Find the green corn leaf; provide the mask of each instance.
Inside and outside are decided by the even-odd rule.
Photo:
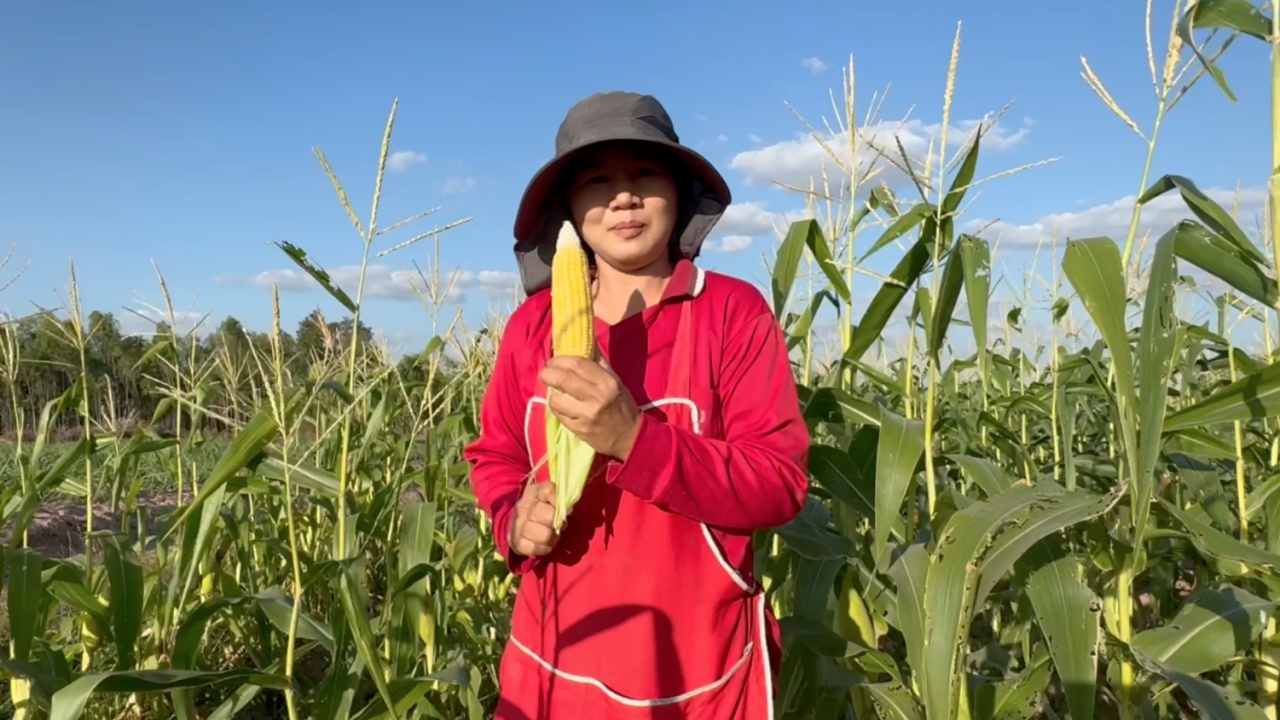
[[[873,554],[877,570],[887,565],[887,542],[894,526],[900,522],[901,507],[911,485],[916,469],[924,450],[924,423],[917,419],[907,419],[885,408],[881,410],[879,438],[876,456],[874,547]]]
[[[781,320],[784,316],[797,273],[800,259],[803,254],[811,228],[812,220],[793,222],[778,250],[771,278],[773,306],[775,317]]]
[[[1266,265],[1246,256],[1227,239],[1196,222],[1184,219],[1175,226],[1175,251],[1178,257],[1192,264],[1226,283],[1239,292],[1259,302],[1272,306],[1276,304],[1278,294],[1276,281],[1268,276]]]
[[[1275,603],[1230,585],[1217,588],[1204,588],[1197,591],[1165,625],[1138,633],[1131,641],[1131,646],[1164,665],[1183,673],[1199,675],[1219,667],[1233,658],[1245,653],[1261,633],[1268,617],[1275,609]]]
[[[1248,238],[1240,227],[1227,211],[1199,189],[1191,179],[1184,176],[1169,174],[1155,181],[1137,200],[1137,204],[1145,204],[1170,191],[1177,189],[1185,203],[1197,218],[1230,244],[1233,255],[1257,265],[1264,265],[1269,261]]]
[[[257,595],[232,598],[214,597],[202,603],[188,614],[177,629],[170,662],[174,670],[194,670],[208,626],[225,611],[256,603],[282,636],[287,638],[291,609],[281,589],[271,588]],[[304,656],[306,647],[321,647],[331,654],[334,648],[332,632],[304,613],[300,613],[296,638],[315,641],[312,645],[301,647],[295,655],[295,661]],[[170,693],[180,714],[185,717],[196,717],[193,687],[184,685],[171,689]],[[265,670],[268,674],[278,674],[281,668]]]
[[[990,248],[987,240],[968,234],[962,234],[958,244],[964,275],[963,283],[965,291],[970,323],[978,355],[979,374],[984,390],[990,386],[990,360],[988,348],[988,308],[990,293]]]
[[[922,664],[915,665],[921,672],[921,688],[929,717],[952,718],[959,702],[960,684],[966,677],[961,668],[962,647],[967,637],[983,580],[985,561],[991,548],[1007,547],[1015,549],[1024,546],[1023,537],[1042,537],[1052,525],[1029,522],[1032,518],[1057,515],[1056,508],[1078,501],[1090,494],[1064,491],[1053,483],[1036,485],[1018,484],[995,498],[977,502],[951,516],[938,537],[937,548],[930,558],[924,592],[925,640]],[[998,563],[1003,566],[1018,559],[1009,552]],[[999,567],[992,567],[992,574],[999,574]]]
[[[313,279],[332,297],[351,313],[357,313],[356,304],[346,292],[334,282],[329,274],[310,260],[304,250],[297,246],[286,241],[278,241],[274,243],[297,265]]]
[[[1261,707],[1239,694],[1236,690],[1222,686],[1180,671],[1134,648],[1135,659],[1147,670],[1164,678],[1180,687],[1200,712],[1200,717],[1216,720],[1267,720],[1267,716]]]
[[[1138,400],[1130,338],[1125,323],[1126,294],[1122,262],[1119,249],[1114,241],[1104,237],[1068,241],[1062,264],[1063,270],[1097,327],[1111,355],[1115,380],[1117,413],[1125,455],[1131,463],[1136,463],[1139,457],[1138,430]],[[1152,493],[1149,479],[1136,472],[1129,479],[1134,500],[1131,504],[1132,534],[1136,543],[1142,540],[1149,511],[1148,503]]]
[[[837,387],[821,387],[813,390],[805,388],[800,391],[802,412],[805,419],[838,424],[847,426],[858,425],[878,426],[880,422],[880,409],[872,403],[855,397],[847,391]]]
[[[54,420],[75,407],[79,401],[86,379],[82,376],[77,376],[59,397],[44,404],[38,423],[35,441],[31,451],[31,461],[33,465],[40,461],[48,445],[54,425]]]
[[[965,151],[963,158],[946,194],[942,203],[940,215],[953,220],[956,213],[975,176],[977,163],[980,153],[981,138],[985,131],[981,124],[973,134],[971,143]]]
[[[10,549],[6,554],[7,566],[7,597],[8,633],[13,646],[13,658],[20,661],[28,659],[39,625],[44,594],[42,579],[43,558],[39,552],[30,548]]]
[[[1221,563],[1235,563],[1272,574],[1280,574],[1280,555],[1259,547],[1244,543],[1214,527],[1208,522],[1162,498],[1157,498],[1161,506],[1175,518],[1187,530],[1187,536],[1203,556]]]
[[[1023,671],[999,681],[978,684],[974,691],[972,700],[974,720],[1032,720],[1039,715],[1040,703],[1053,669],[1048,655],[1041,646],[1037,646],[1032,659]]]
[[[50,492],[67,482],[69,474],[75,466],[93,453],[96,442],[92,437],[85,437],[63,451],[56,459],[33,478],[31,491],[14,495],[0,513],[0,525],[10,532],[9,549],[16,549],[21,541],[23,531],[27,529],[31,521]]]
[[[924,221],[935,214],[935,206],[926,202],[921,202],[914,205],[905,212],[895,216],[894,222],[887,228],[860,259],[858,263],[865,263],[873,254],[889,244],[902,237]]]
[[[1166,418],[1163,428],[1166,433],[1193,428],[1203,428],[1213,425],[1280,415],[1280,361],[1266,366],[1260,370],[1242,377],[1189,407],[1172,413]]]
[[[1175,335],[1178,324],[1175,302],[1176,290],[1175,283],[1177,266],[1174,254],[1175,230],[1164,234],[1157,242],[1149,269],[1148,285],[1138,345],[1137,362],[1139,383],[1138,394],[1138,453],[1130,456],[1133,467],[1132,502],[1135,537],[1141,537],[1147,523],[1155,480],[1155,470],[1161,447],[1161,434],[1166,415],[1169,377],[1174,365]]]
[[[844,355],[845,362],[859,361],[862,356],[879,338],[902,300],[930,265],[933,235],[937,230],[937,224],[930,219],[926,219],[919,240],[911,246],[890,273],[888,281],[884,282],[868,304],[859,323],[854,329],[852,342]]]
[[[1036,548],[1044,551],[1046,562],[1031,572],[1026,589],[1038,624],[1044,634],[1054,666],[1062,683],[1072,720],[1092,720],[1096,706],[1097,648],[1100,631],[1100,604],[1085,582],[1085,564],[1078,556],[1049,552],[1049,543],[1043,543]]]
[[[959,466],[965,478],[979,487],[988,498],[996,497],[1014,485],[1015,481],[1001,466],[987,459],[964,455],[950,455],[946,456]]]
[[[163,670],[140,670],[86,675],[78,678],[63,687],[52,696],[50,720],[79,720],[88,702],[94,693],[144,693],[168,691],[181,688],[197,688],[234,680],[238,680],[263,687],[281,690],[289,687],[283,676],[245,667],[221,671]]]
[[[897,596],[896,609],[897,627],[904,637],[908,666],[912,668],[921,687],[926,681],[925,672],[926,634],[927,630],[926,585],[930,564],[930,558],[925,548],[919,544],[912,544],[907,547],[888,571],[894,582]]]
[[[563,425],[549,407],[545,413],[547,445],[547,461],[550,479],[555,489],[556,499],[553,526],[556,531],[561,529],[585,489],[596,455],[595,450]]]
[[[794,316],[794,321],[789,320],[784,326],[788,332],[787,344],[789,350],[793,350],[803,342],[809,340],[812,331],[814,319],[824,301],[830,304],[839,313],[841,309],[833,295],[825,288],[814,293],[804,312],[798,315],[790,315],[789,318]]]
[[[1248,520],[1253,521],[1260,517],[1267,502],[1280,488],[1280,475],[1273,475],[1265,482],[1251,491],[1246,498]]]
[[[366,613],[364,599],[366,590],[360,580],[364,570],[363,558],[356,561],[345,561],[337,568],[338,578],[338,593],[346,621],[353,632],[353,637],[359,656],[368,667],[369,673],[379,695],[387,707],[392,707],[396,704],[392,699],[380,652]]]
[[[822,488],[854,511],[856,515],[867,517],[873,516],[875,511],[874,494],[874,480],[862,472],[849,454],[843,450],[821,445],[811,445],[809,452],[808,470]]]
[[[830,523],[830,514],[816,497],[810,497],[796,518],[776,531],[778,535],[793,550],[803,558],[818,560],[847,557],[853,554],[855,549],[852,541],[845,536],[831,531],[828,527]]]
[[[427,677],[410,679],[404,678],[392,680],[388,686],[395,705],[389,710],[380,697],[375,697],[354,716],[352,720],[382,720],[412,717],[408,711],[416,705],[421,709],[423,704],[438,716],[440,712],[431,698],[431,694],[438,691],[438,686],[442,683],[466,686],[455,673],[437,673]]]
[[[796,223],[793,228],[798,225],[803,228],[805,243],[836,294],[846,305],[851,302],[850,290],[833,257],[831,249],[823,232],[817,221],[813,219],[807,219]]]
[[[432,571],[432,553],[436,531],[437,503],[411,502],[405,507],[400,539],[402,549],[399,556],[398,581],[395,596],[402,601],[399,619],[401,636],[412,636],[422,643],[428,670],[435,670],[437,625],[433,600],[427,573],[418,578],[413,577],[415,567]],[[408,665],[411,647],[410,642],[398,642],[397,662]]]
[[[1175,430],[1166,432],[1164,436],[1163,452],[1170,455],[1179,453],[1203,460],[1228,460],[1236,458],[1236,450],[1230,442],[1215,436],[1202,427],[1182,427]]]
[[[336,499],[340,487],[338,479],[333,473],[308,463],[291,458],[287,469],[290,483],[297,488],[302,488],[328,499]],[[257,472],[265,478],[280,482],[282,492],[286,469],[283,459],[277,451],[269,448],[264,451],[265,456],[257,467]]]
[[[981,576],[974,605],[981,605],[987,598],[995,584],[1039,541],[1063,529],[1097,517],[1106,512],[1111,505],[1113,497],[1079,490],[1070,492],[1061,490],[1058,485],[1045,483],[1043,491],[1052,497],[1052,501],[1045,503],[1040,511],[1020,520],[1017,526],[998,534],[984,553],[980,568]]]
[[[918,701],[903,683],[898,681],[892,681],[881,683],[866,683],[858,685],[867,690],[880,713],[880,717],[886,720],[923,720],[924,716]]]
[[[117,652],[117,670],[133,669],[138,642],[143,628],[144,589],[141,562],[132,545],[122,540],[119,535],[112,534],[102,537],[104,553],[104,567],[108,577],[112,630]]]
[[[965,275],[963,258],[960,249],[961,245],[957,244],[947,253],[945,266],[939,287],[939,295],[932,309],[932,318],[930,324],[931,331],[929,335],[928,352],[935,362],[939,362],[939,355],[960,296]]]
[[[1195,42],[1193,36],[1193,29],[1225,28],[1252,36],[1266,42],[1270,36],[1271,21],[1258,10],[1250,0],[1196,0],[1181,17],[1176,28],[1177,35],[1194,53],[1224,93],[1234,103],[1238,99],[1231,90],[1222,71],[1207,57]]]
[[[220,491],[227,482],[259,457],[271,442],[278,437],[279,427],[271,406],[263,406],[245,427],[241,429],[235,440],[228,444],[207,478],[203,482],[195,499],[181,510],[169,531],[161,540],[166,541],[181,525],[186,519],[201,510],[206,500],[216,492]],[[302,393],[295,390],[288,395],[285,402],[287,415],[291,415],[304,398]]]

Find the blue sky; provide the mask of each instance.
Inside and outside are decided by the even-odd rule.
[[[702,261],[709,268],[759,280],[775,238],[769,224],[804,208],[800,195],[769,185],[769,179],[805,177],[816,156],[788,102],[815,125],[834,119],[829,92],[841,95],[841,68],[855,59],[859,121],[886,90],[880,121],[912,120],[901,132],[910,148],[940,122],[946,66],[957,21],[964,30],[952,124],[963,126],[1014,102],[984,146],[979,177],[1052,157],[1060,161],[987,184],[968,217],[1000,220],[1005,239],[996,262],[1013,269],[1030,260],[1038,222],[1059,213],[1066,233],[1124,233],[1129,209],[1110,205],[1137,192],[1146,144],[1105,108],[1080,78],[1082,54],[1141,128],[1150,128],[1155,106],[1143,40],[1143,2],[1030,3],[1005,0],[874,3],[657,2],[619,6],[576,0],[547,4],[366,2],[74,3],[58,0],[14,0],[1,27],[0,248],[16,246],[13,268],[29,263],[25,276],[0,295],[0,307],[14,314],[59,304],[68,283],[68,259],[75,260],[84,307],[114,311],[131,330],[144,329],[127,311],[162,302],[152,262],[159,266],[179,309],[210,314],[208,328],[230,313],[254,329],[270,327],[270,280],[281,282],[285,321],[290,328],[317,305],[336,319],[339,306],[303,282],[271,240],[293,241],[338,277],[360,259],[360,243],[310,148],[320,146],[343,182],[362,221],[367,221],[380,138],[393,98],[400,103],[391,151],[402,154],[384,189],[380,225],[439,206],[434,216],[381,240],[380,250],[436,224],[474,218],[440,237],[439,256],[444,270],[462,269],[468,322],[512,305],[511,222],[526,180],[552,152],[555,130],[569,105],[591,92],[618,88],[653,93],[667,105],[684,140],[715,161],[734,188],[736,206]],[[1247,189],[1241,224],[1255,227],[1269,160],[1265,47],[1245,38],[1223,63],[1239,103],[1203,81],[1165,122],[1151,179],[1172,171],[1191,176],[1204,188]],[[434,263],[436,248],[425,242],[384,260],[371,277],[365,318],[402,349],[418,349],[430,333],[430,317],[398,274]],[[1171,0],[1156,2],[1156,43],[1167,33]],[[1150,213],[1157,226],[1178,216],[1175,201]],[[882,271],[898,252],[888,248],[870,267]]]

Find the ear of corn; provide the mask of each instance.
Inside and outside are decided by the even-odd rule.
[[[552,333],[553,353],[558,356],[573,356],[592,359],[595,353],[594,320],[590,290],[587,257],[572,223],[565,222],[560,231],[552,264]],[[557,531],[561,529],[574,505],[582,495],[595,455],[594,449],[561,424],[550,410],[546,414],[546,433],[549,474],[556,491],[556,505],[553,526]]]
[[[565,222],[560,231],[552,264],[552,303],[553,353],[558,356],[575,356],[591,359],[594,355],[594,323],[587,256],[571,223]]]

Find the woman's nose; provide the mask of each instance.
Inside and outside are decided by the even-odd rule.
[[[638,196],[631,192],[626,190],[616,193],[613,205],[616,208],[623,208],[633,206],[638,202]]]

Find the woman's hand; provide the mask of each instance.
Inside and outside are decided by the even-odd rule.
[[[579,357],[559,356],[550,359],[540,376],[541,381],[556,391],[550,395],[549,408],[566,427],[601,454],[625,461],[632,450],[640,425],[640,412],[628,390],[602,359],[599,363]]]
[[[527,557],[540,557],[550,553],[558,540],[558,535],[553,528],[555,493],[554,486],[547,482],[527,484],[516,506],[511,523],[508,539],[511,550],[517,554]]]

